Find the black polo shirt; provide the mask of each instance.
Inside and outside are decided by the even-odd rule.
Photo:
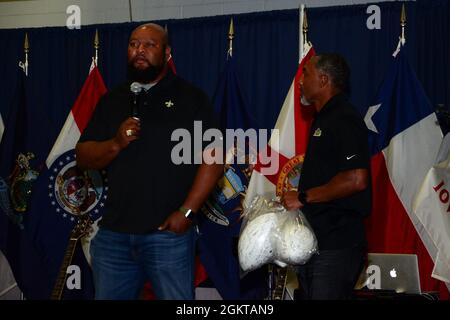
[[[198,168],[198,164],[173,164],[171,157],[173,147],[179,144],[179,141],[171,141],[173,131],[182,128],[189,132],[192,145],[194,144],[194,121],[202,121],[202,131],[216,126],[212,107],[205,93],[170,72],[166,76],[144,94],[140,103],[141,134],[139,138],[123,149],[107,168],[108,188],[106,207],[100,225],[113,231],[137,234],[148,233],[156,230],[170,214],[182,205],[192,185]],[[103,141],[113,138],[122,122],[131,116],[132,104],[132,94],[130,90],[130,83],[126,83],[109,92],[101,98],[89,123],[78,141]]]
[[[367,129],[360,115],[343,94],[338,94],[328,101],[316,116],[311,128],[308,144],[299,182],[299,190],[304,191],[327,183],[340,172],[355,169],[364,168],[370,170],[370,164],[368,146]],[[303,210],[318,239],[319,249],[323,250],[347,248],[356,245],[365,243],[365,236],[363,218],[371,212],[371,190],[369,182],[369,187],[362,191],[347,197],[328,202],[307,204]]]

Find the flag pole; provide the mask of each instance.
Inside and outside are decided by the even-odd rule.
[[[228,57],[232,57],[233,45],[234,31],[233,18],[231,18],[230,23],[228,35],[229,44],[228,53],[227,60],[228,58]]]
[[[406,5],[402,4],[402,8],[400,17],[401,35],[396,49],[392,55],[395,57],[396,57],[399,52],[400,52],[401,48],[406,42],[405,34],[406,20],[406,13],[405,6]]]
[[[299,51],[299,64],[303,56],[303,44],[304,38],[303,33],[303,29],[304,13],[303,15],[304,9],[304,4],[300,4],[299,9]]]
[[[166,23],[164,26],[164,31],[166,32],[167,38],[168,36],[168,28]]]
[[[165,32],[167,36],[168,41],[170,44],[169,37],[169,36],[167,24],[165,24],[164,27]],[[167,58],[167,62],[171,60],[172,58],[171,52]],[[175,68],[173,64],[172,63],[173,70],[171,71],[174,71],[175,74],[174,68]]]
[[[98,54],[99,44],[99,40],[98,29],[96,29],[94,40],[95,55],[94,62],[97,67],[98,64]]]
[[[29,44],[28,35],[29,34],[25,33],[24,46],[25,59],[25,63],[23,65],[23,69],[25,73],[26,76],[28,76],[28,60]]]
[[[167,36],[168,42],[169,43],[170,43],[169,39],[169,35],[168,28],[167,24],[164,25],[164,30]]]
[[[403,44],[406,40],[405,35],[406,19],[406,15],[405,4],[402,4],[402,8],[400,20],[401,30],[401,37]]]
[[[304,9],[303,12],[303,23],[302,27],[303,33],[303,45],[307,43],[308,43],[308,37],[307,39],[308,29],[308,22],[307,18],[306,9]]]

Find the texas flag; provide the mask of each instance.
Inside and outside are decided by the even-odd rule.
[[[309,43],[305,43],[303,53],[295,77],[292,82],[288,93],[285,99],[269,142],[267,146],[267,150],[263,151],[270,159],[278,159],[277,163],[269,162],[259,157],[252,174],[246,194],[244,204],[247,208],[251,203],[255,196],[259,195],[269,199],[273,199],[277,196],[281,196],[283,191],[296,188],[298,184],[301,167],[306,149],[309,130],[313,119],[314,109],[310,106],[301,105],[301,96],[299,84],[300,77],[302,76],[304,66],[315,53],[313,48]],[[262,165],[266,162],[268,165]]]
[[[429,169],[433,166],[442,138],[442,133],[431,105],[404,54],[404,49],[399,47],[390,65],[373,105],[369,107],[364,120],[369,130],[369,143],[372,156],[371,161],[373,193],[373,204],[372,213],[367,223],[367,233],[369,245],[369,252],[401,253],[418,255],[422,291],[437,291],[442,287],[446,290],[445,285],[431,278],[431,273],[437,250],[430,236],[413,211],[414,200]]]

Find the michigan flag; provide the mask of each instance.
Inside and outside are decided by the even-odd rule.
[[[198,241],[200,257],[208,275],[223,299],[258,299],[258,280],[252,281],[251,277],[258,275],[247,276],[241,280],[239,263],[237,257],[237,241],[241,225],[240,220],[242,195],[248,185],[251,148],[250,144],[235,143],[225,149],[226,157],[225,172],[201,211],[199,224],[200,236]],[[221,121],[220,126],[224,129],[239,129],[246,130],[254,127],[255,123],[248,113],[245,97],[239,84],[233,58],[229,55],[219,81],[214,97],[214,107],[216,115]],[[259,280],[259,284],[265,285],[264,281]],[[259,298],[263,297],[260,293]]]

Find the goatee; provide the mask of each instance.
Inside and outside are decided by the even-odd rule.
[[[129,80],[133,82],[145,83],[149,83],[154,81],[159,75],[161,72],[164,66],[163,65],[159,66],[149,65],[147,68],[143,69],[139,69],[135,67],[134,68],[133,62],[127,64],[127,75]]]

